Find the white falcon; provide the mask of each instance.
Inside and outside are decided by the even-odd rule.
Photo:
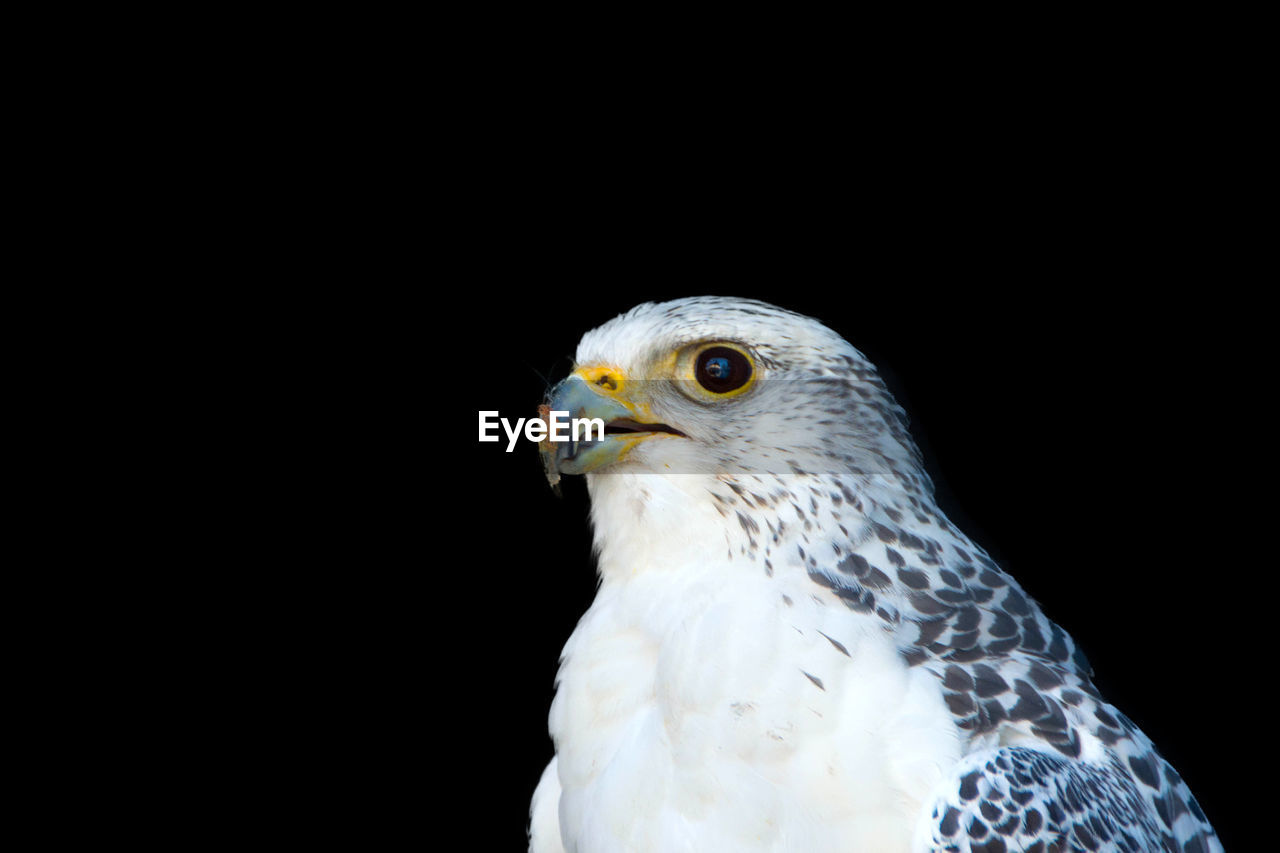
[[[549,409],[608,422],[604,440],[544,444],[549,475],[586,474],[600,581],[598,593],[564,648],[549,725],[556,749],[531,804],[530,849],[536,853],[723,851],[1222,851],[1222,846],[1187,786],[1130,720],[1100,697],[1071,638],[939,510],[901,411],[864,355],[815,320],[752,300],[704,297],[640,306],[583,336],[572,374],[550,394]]]

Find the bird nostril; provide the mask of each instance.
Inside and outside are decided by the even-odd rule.
[[[619,393],[626,381],[623,373],[618,367],[607,365],[594,365],[592,366],[582,366],[575,369],[572,374],[582,381],[609,394]]]

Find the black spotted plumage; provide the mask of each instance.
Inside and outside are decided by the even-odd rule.
[[[942,547],[926,534],[953,540],[958,532],[929,526],[908,534],[905,507],[894,507],[865,531],[840,547],[849,551],[835,567],[838,573],[860,580],[879,572],[894,582],[880,593],[904,615],[902,630],[885,624],[901,644],[904,662],[936,671],[946,706],[974,745],[953,796],[939,799],[934,837],[936,849],[952,851],[1005,850],[1149,850],[1218,849],[1216,837],[1191,793],[1139,730],[1103,701],[1091,681],[1092,669],[1067,632],[1046,618],[1033,601],[972,542]],[[1042,745],[982,749],[976,745],[1002,733],[1015,732]],[[810,569],[810,577],[820,585],[838,587],[830,570]],[[882,547],[879,564],[863,555],[892,541],[904,550]],[[935,554],[938,561],[908,560],[903,554]]]

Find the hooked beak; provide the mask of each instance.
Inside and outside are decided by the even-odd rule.
[[[581,474],[601,468],[624,459],[638,443],[659,436],[684,436],[681,432],[668,425],[656,422],[645,413],[644,407],[628,393],[628,384],[618,369],[609,367],[581,367],[552,389],[546,403],[539,407],[539,414],[550,424],[553,412],[568,413],[559,417],[560,434],[568,440],[559,441],[545,440],[539,446],[549,483],[555,488],[561,474]],[[593,420],[599,422],[592,425],[583,422]]]

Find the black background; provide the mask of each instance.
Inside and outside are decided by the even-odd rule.
[[[599,275],[539,273],[537,286],[467,300],[461,322],[476,328],[463,373],[473,401],[465,416],[486,408],[512,420],[530,415],[549,382],[565,376],[579,335],[640,301],[707,293],[759,298],[821,319],[871,357],[908,413],[945,512],[999,562],[1085,650],[1104,696],[1136,721],[1189,782],[1211,819],[1222,822],[1230,768],[1214,734],[1230,724],[1223,698],[1236,682],[1238,658],[1219,578],[1247,565],[1230,490],[1239,475],[1224,448],[1235,441],[1227,383],[1237,364],[1220,355],[1215,305],[1191,305],[1163,289],[1096,272],[1138,260],[1101,254],[1023,232],[968,245],[927,234],[864,254],[856,244],[818,260],[793,243],[773,254],[736,242],[692,259],[668,248],[656,258],[600,260]],[[545,728],[559,650],[594,594],[585,484],[567,477],[557,499],[543,480],[535,447],[522,439],[511,454],[502,443],[457,445],[468,454],[448,488],[459,489],[458,520],[489,554],[468,597],[493,614],[474,641],[490,656],[472,669],[480,708],[501,708],[502,727],[486,730],[505,767],[486,782],[497,787],[504,821],[520,824],[538,776],[553,752]]]
[[[424,786],[441,775],[451,781],[450,807],[480,813],[485,835],[517,850],[522,844],[529,797],[553,750],[545,727],[560,650],[595,592],[584,484],[568,477],[559,499],[547,487],[533,445],[477,442],[476,412],[491,409],[510,419],[531,416],[549,384],[565,376],[582,333],[641,302],[707,294],[755,297],[823,320],[871,358],[909,414],[944,511],[1001,564],[1086,651],[1104,696],[1136,721],[1187,780],[1231,850],[1233,754],[1222,740],[1239,723],[1235,703],[1249,647],[1240,630],[1258,621],[1239,607],[1257,579],[1257,447],[1268,435],[1254,408],[1262,383],[1251,352],[1252,318],[1270,316],[1260,297],[1237,286],[1252,276],[1243,251],[1259,233],[1219,189],[1228,159],[1201,160],[1177,98],[1132,110],[1128,95],[1082,103],[1070,118],[1038,87],[983,105],[940,81],[927,105],[878,93],[874,116],[834,115],[820,103],[757,114],[747,101],[730,117],[708,96],[646,122],[601,98],[560,102],[512,77],[446,108],[433,155],[380,173],[394,215],[368,205],[369,229],[313,247],[343,258],[329,273],[347,282],[315,333],[345,391],[335,423],[356,425],[338,444],[359,448],[337,507],[369,520],[351,554],[382,586],[362,585],[361,647],[378,649],[349,665],[370,668],[371,708],[410,718],[381,728],[383,739],[411,730]]]
[[[570,477],[559,499],[548,490],[533,447],[476,442],[476,411],[530,416],[585,331],[640,302],[700,294],[753,296],[824,320],[872,359],[909,413],[944,510],[1026,588],[1087,652],[1104,695],[1139,724],[1188,781],[1231,850],[1241,756],[1268,743],[1264,678],[1274,498],[1260,455],[1275,442],[1261,404],[1274,394],[1273,357],[1249,346],[1271,341],[1274,314],[1250,255],[1275,239],[1249,204],[1272,206],[1255,153],[1266,114],[1245,81],[1260,78],[1236,34],[1171,34],[1149,15],[1127,29],[1092,18],[1056,52],[1044,42],[1067,23],[1002,22],[984,45],[936,24],[937,56],[915,20],[899,34],[848,28],[745,36],[721,21],[692,33],[675,20],[619,55],[624,23],[544,39],[522,21],[490,14],[473,33],[404,26],[404,46],[357,35],[312,40],[290,29],[280,42],[314,49],[316,61],[281,58],[282,84],[249,71],[245,93],[208,117],[197,93],[195,130],[169,128],[169,110],[145,105],[167,129],[144,144],[122,137],[165,189],[139,200],[156,222],[139,226],[114,204],[137,200],[134,169],[103,161],[122,183],[103,209],[128,238],[88,247],[72,232],[58,237],[108,302],[144,270],[163,286],[119,307],[142,328],[137,335],[103,318],[109,347],[137,350],[138,365],[85,364],[110,373],[109,390],[136,375],[160,412],[139,420],[110,405],[83,417],[86,428],[114,419],[159,462],[163,477],[138,478],[129,444],[105,452],[156,506],[141,511],[119,497],[113,476],[92,503],[127,514],[116,550],[85,534],[89,571],[114,587],[119,573],[100,570],[153,548],[164,571],[123,594],[166,625],[132,624],[140,650],[167,657],[141,675],[163,698],[141,710],[111,690],[76,695],[73,709],[116,704],[145,731],[176,719],[175,738],[158,741],[175,765],[213,779],[215,818],[282,814],[281,834],[345,823],[364,847],[378,833],[434,837],[457,830],[484,849],[522,849],[529,796],[553,750],[545,727],[559,651],[595,592],[584,487]],[[67,291],[55,313],[96,310],[89,297]],[[110,629],[90,638],[89,651],[131,619],[102,604]],[[21,353],[36,362],[64,345],[56,336]],[[1210,40],[1229,46],[1229,62],[1205,52]],[[103,738],[129,751],[137,740],[109,731]],[[156,773],[177,799],[193,794]]]

